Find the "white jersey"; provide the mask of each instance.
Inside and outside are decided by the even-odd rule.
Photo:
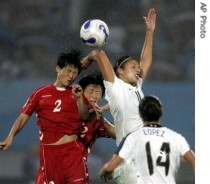
[[[138,82],[136,87],[133,86],[127,83],[116,77],[115,78],[114,83],[109,83],[111,82],[104,81],[104,84],[106,89],[105,98],[110,106],[110,111],[112,116],[113,116],[116,134],[116,141],[117,147],[124,137],[125,137],[131,132],[137,129],[138,128],[143,126],[143,123],[140,117],[139,112],[139,105],[141,100],[144,96],[142,91],[141,89],[142,83],[142,79],[140,78]]]
[[[186,140],[183,136],[168,128],[159,126],[155,127],[151,127],[145,126],[128,135],[122,144],[119,148],[117,154],[122,158],[128,163],[134,161],[135,167],[138,171],[143,184],[161,184],[166,183],[175,184],[175,176],[180,164],[180,159],[186,152],[190,150],[190,148]]]

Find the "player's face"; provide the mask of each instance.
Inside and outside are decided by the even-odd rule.
[[[140,75],[140,66],[139,62],[138,62],[135,60],[131,60],[126,63],[125,64],[124,70],[123,68],[121,71],[122,75],[120,75],[120,78],[125,82],[130,84],[134,86],[136,86],[137,80],[139,79]]]
[[[97,85],[91,84],[87,86],[84,90],[84,94],[85,96],[90,102],[98,104],[102,97],[102,87],[99,85]]]
[[[61,69],[58,66],[56,69],[57,73],[57,77],[58,85],[57,87],[66,87],[71,85],[74,81],[78,75],[78,69],[76,68],[72,65],[68,65],[66,66]]]

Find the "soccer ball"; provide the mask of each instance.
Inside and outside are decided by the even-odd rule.
[[[81,27],[80,32],[80,37],[82,40],[82,41],[86,46],[91,47],[99,48],[103,46],[107,41],[109,34],[109,29],[106,23],[99,19],[93,19],[85,21]]]

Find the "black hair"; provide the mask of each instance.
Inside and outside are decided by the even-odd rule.
[[[104,96],[105,91],[105,87],[104,85],[102,76],[100,74],[96,75],[98,74],[92,74],[90,75],[86,75],[81,79],[80,79],[78,83],[82,88],[84,90],[87,86],[91,84],[96,85],[98,85],[102,87],[102,96]]]
[[[153,95],[148,95],[150,96],[146,96],[142,99],[140,104],[139,107],[140,114],[143,121],[151,122],[154,121],[159,121],[159,120],[162,115],[163,114],[161,101],[155,96]]]
[[[81,51],[77,49],[71,49],[71,51],[64,53],[66,52],[61,53],[58,58],[57,64],[61,69],[66,66],[68,65],[72,65],[76,68],[78,69],[78,74],[82,71],[82,67],[80,61],[82,56],[81,55]]]
[[[127,55],[123,55],[125,56],[122,56],[118,59],[116,61],[113,70],[114,68],[114,72],[116,73],[118,68],[121,67],[119,68],[124,68],[124,67],[128,60],[129,61],[131,59],[137,60],[136,59],[136,58],[131,57]]]

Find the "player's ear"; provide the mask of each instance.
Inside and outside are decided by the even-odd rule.
[[[56,66],[56,73],[59,73],[61,69],[59,66]]]
[[[119,67],[117,70],[117,74],[120,75],[122,75],[124,70],[123,69]]]

